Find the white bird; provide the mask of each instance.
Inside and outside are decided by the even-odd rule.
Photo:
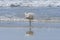
[[[27,19],[33,19],[34,13],[28,12],[30,13],[25,13],[26,20]]]

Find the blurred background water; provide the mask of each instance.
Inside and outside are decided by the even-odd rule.
[[[45,7],[37,8],[25,7],[1,7],[0,10],[0,16],[8,17],[12,17],[25,18],[24,15],[24,13],[29,12],[31,12],[35,14],[35,19],[43,19],[50,18],[51,16],[51,18],[55,17],[60,18],[60,8],[55,7],[57,8],[49,7]],[[0,20],[0,26],[28,26],[30,24],[27,22],[1,22]],[[37,22],[33,22],[32,25],[34,26],[49,26],[53,27],[54,26],[58,26],[59,28],[60,24],[60,23],[47,23]],[[47,24],[48,24],[49,25],[47,25]]]

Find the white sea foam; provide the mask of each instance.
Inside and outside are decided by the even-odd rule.
[[[33,7],[31,6],[36,7],[47,7],[48,6],[53,7],[57,7],[58,6],[59,8],[60,4],[60,0],[30,0],[32,1],[26,0],[27,1],[21,0],[2,0],[4,1],[0,0],[0,6],[6,7],[4,6],[10,6],[11,4],[23,6],[26,6]]]
[[[0,17],[0,22],[4,22],[2,21],[9,22],[20,22],[18,21],[24,22],[28,22],[29,20],[24,18],[20,18],[15,16],[10,18],[9,17],[1,16]],[[34,22],[60,22],[60,18],[59,20],[60,16],[59,18],[57,17],[52,17],[49,19],[50,18],[44,19],[38,19],[40,20],[36,19],[32,20]]]

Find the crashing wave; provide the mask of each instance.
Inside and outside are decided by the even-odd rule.
[[[25,0],[27,1],[19,0],[15,0],[17,1],[11,0],[13,1],[7,0],[9,1],[3,0],[5,1],[0,1],[0,7],[17,7],[21,6],[32,7],[60,7],[60,1],[55,1],[49,0],[45,1],[47,0],[37,0],[33,1],[35,0],[30,1],[28,0],[29,1]]]

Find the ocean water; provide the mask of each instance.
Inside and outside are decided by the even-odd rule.
[[[46,17],[44,16],[49,17],[60,17],[60,8],[56,7],[58,8],[52,8],[54,7],[50,8],[52,7],[47,7],[41,8],[43,7],[39,8],[35,8],[23,7],[1,7],[0,10],[0,16],[7,16],[7,18],[9,14],[11,16],[22,17],[23,18],[24,17],[24,13],[27,12],[33,12],[37,18],[42,17]]]
[[[29,12],[33,12],[35,14],[35,18],[38,19],[44,18],[43,19],[45,18],[54,17],[60,17],[60,8],[58,7],[52,8],[54,7],[46,7],[42,8],[41,6],[41,8],[37,8],[25,7],[0,7],[0,16],[8,17],[9,18],[13,17],[24,18],[24,13]],[[29,22],[1,22],[0,20],[0,27],[17,27],[24,26],[22,27],[29,26]],[[52,28],[56,27],[59,28],[60,24],[60,23],[48,23],[36,22],[32,22],[32,26],[34,26],[41,27],[39,26],[43,27],[41,26],[45,27],[43,26],[48,27],[54,27]]]

